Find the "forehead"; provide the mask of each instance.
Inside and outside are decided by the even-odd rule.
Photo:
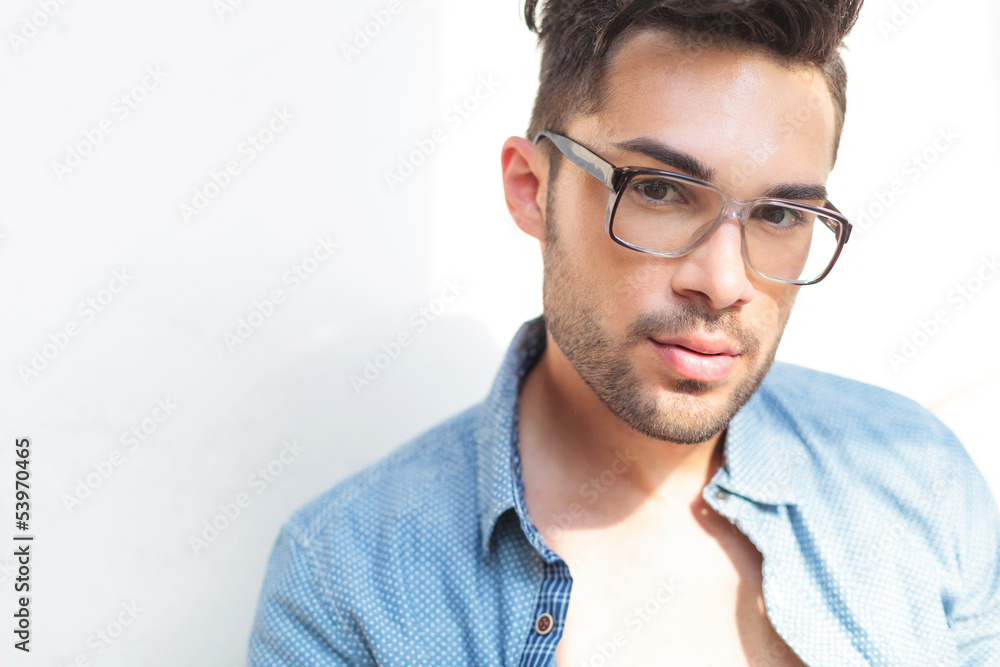
[[[655,139],[699,158],[718,172],[720,185],[727,181],[750,185],[776,179],[825,182],[832,164],[835,123],[834,105],[822,72],[813,65],[786,65],[755,49],[720,48],[686,40],[663,31],[646,29],[626,38],[611,55],[605,79],[606,103],[598,113],[578,119],[580,125],[605,145],[640,137]]]

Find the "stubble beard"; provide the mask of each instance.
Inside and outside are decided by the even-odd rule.
[[[587,280],[573,275],[569,260],[558,241],[550,198],[547,207],[545,248],[543,254],[543,309],[546,326],[558,346],[580,376],[610,411],[635,431],[655,439],[681,444],[697,444],[705,442],[724,430],[759,387],[771,366],[790,311],[786,310],[774,343],[768,350],[762,350],[759,338],[742,323],[738,313],[731,311],[712,313],[699,304],[687,301],[674,313],[645,312],[639,314],[622,341],[615,338],[594,315],[602,312],[601,304],[588,302]],[[716,407],[705,396],[714,386],[710,383],[688,379],[673,380],[670,394],[657,396],[637,374],[627,356],[640,345],[649,345],[647,338],[656,334],[682,335],[695,330],[721,331],[742,349],[742,361],[753,370],[731,390],[723,405]]]

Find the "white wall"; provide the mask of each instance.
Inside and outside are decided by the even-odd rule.
[[[504,207],[499,177],[499,145],[526,128],[537,77],[537,53],[513,1],[402,0],[390,23],[349,63],[340,46],[389,2],[245,1],[220,17],[212,0],[70,2],[17,49],[10,40],[39,9],[39,0],[6,2],[0,24],[9,35],[0,52],[2,158],[0,210],[0,430],[8,446],[17,436],[32,438],[33,652],[29,658],[3,642],[4,665],[69,665],[81,655],[93,665],[241,665],[266,559],[281,522],[299,505],[424,429],[482,398],[514,330],[541,310],[538,245],[515,229]],[[1000,251],[996,206],[1000,63],[996,35],[1000,12],[990,0],[907,2],[914,14],[887,37],[878,25],[892,16],[892,1],[870,1],[849,45],[850,103],[840,162],[830,184],[834,201],[854,219],[899,178],[907,191],[851,242],[831,279],[801,293],[780,357],[889,387],[929,405],[958,432],[999,494],[1000,460],[991,412],[1000,396],[1000,364],[996,352],[1000,279],[989,282],[959,311],[948,291],[974,277],[982,259]],[[372,385],[356,393],[348,379],[403,331],[414,340]],[[252,502],[215,541],[196,555],[188,540],[241,492]],[[383,176],[438,127],[447,140],[393,192]],[[203,210],[186,222],[178,208],[232,159],[241,169]],[[910,361],[894,369],[887,356],[941,308],[949,319]],[[246,341],[230,349],[223,337],[276,289],[284,299]],[[953,128],[960,138],[915,182],[904,163],[931,145],[940,128]],[[459,299],[423,331],[409,317],[441,293],[448,279],[466,285]],[[52,165],[103,121],[112,131],[61,180]],[[253,160],[239,146],[266,126],[277,108],[294,117]],[[35,377],[22,378],[17,370],[69,325],[78,327]],[[315,250],[318,237],[340,245],[303,283],[282,279]],[[295,441],[303,452],[265,487],[250,477],[280,454],[283,441]],[[143,611],[99,656],[96,636],[133,600]],[[0,465],[5,542],[11,538],[13,455],[9,446]],[[447,110],[474,92],[481,76],[499,84],[460,125]],[[70,510],[65,502],[96,468],[113,472]],[[9,556],[0,557],[3,618],[13,612]],[[165,72],[160,83],[149,77],[126,115],[118,98],[141,85],[148,67]],[[158,401],[177,405],[162,423],[151,422]],[[104,292],[117,270],[128,278],[120,293]],[[144,441],[122,440],[122,434],[145,423]],[[111,296],[98,314],[78,304]]]

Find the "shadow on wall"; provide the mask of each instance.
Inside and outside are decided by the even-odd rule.
[[[485,399],[507,346],[500,347],[483,325],[471,317],[443,317],[423,328],[393,319],[370,320],[336,337],[314,343],[308,353],[296,358],[294,363],[257,379],[263,386],[247,387],[247,393],[269,395],[268,413],[295,432],[298,439],[310,443],[309,465],[301,468],[297,475],[303,501],[366,465],[376,461],[434,425]]]

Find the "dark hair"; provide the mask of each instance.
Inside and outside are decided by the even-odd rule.
[[[609,52],[615,43],[643,28],[664,28],[685,40],[691,47],[759,48],[784,64],[815,64],[823,73],[835,106],[834,161],[836,156],[846,111],[846,69],[839,52],[844,38],[856,22],[863,0],[545,0],[539,25],[535,17],[539,0],[526,0],[524,15],[529,29],[538,33],[542,52],[539,86],[527,135],[530,140],[542,129],[561,131],[569,118],[578,113],[594,113],[602,108],[606,100],[606,88],[603,81]],[[553,169],[560,162],[553,150]]]

